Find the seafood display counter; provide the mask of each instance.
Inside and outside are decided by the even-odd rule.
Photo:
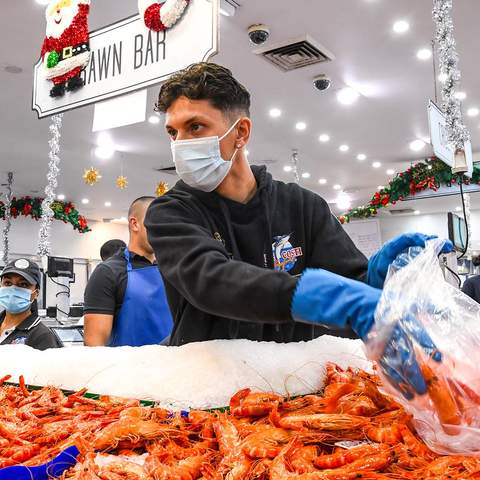
[[[221,480],[253,480],[413,479],[480,478],[480,457],[443,456],[431,449],[418,435],[411,417],[400,404],[382,392],[378,377],[363,354],[360,342],[323,336],[313,342],[284,345],[239,341],[209,342],[178,347],[151,347],[115,349],[66,349],[38,352],[22,346],[0,348],[0,376],[4,375],[0,388],[0,480],[46,480],[50,478],[86,480]]]

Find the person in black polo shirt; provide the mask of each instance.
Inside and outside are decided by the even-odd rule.
[[[0,345],[15,344],[23,344],[39,350],[45,350],[51,348],[58,348],[64,346],[51,330],[43,324],[37,314],[36,301],[39,294],[41,274],[38,265],[24,258],[8,263],[1,274],[0,301],[0,308],[6,309],[0,315]]]
[[[108,241],[103,244],[100,250],[100,256],[103,262],[105,261],[114,255],[120,250],[124,250],[127,246],[124,241],[118,239],[114,239]]]
[[[98,265],[88,282],[85,293],[85,315],[84,338],[86,346],[142,346],[162,343],[170,334],[173,323],[166,297],[164,284],[156,263],[154,253],[148,241],[144,224],[146,210],[154,199],[153,197],[141,197],[132,203],[128,215],[130,240],[128,247],[121,250],[104,262]]]

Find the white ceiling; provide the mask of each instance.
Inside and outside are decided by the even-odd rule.
[[[409,143],[416,138],[428,136],[426,106],[434,91],[431,61],[421,62],[416,57],[417,50],[430,44],[433,31],[430,0],[297,0],[293,2],[273,0],[244,0],[233,18],[221,17],[221,53],[212,60],[232,68],[235,74],[252,92],[255,130],[249,150],[252,163],[261,164],[267,162],[272,173],[278,179],[292,182],[293,176],[284,172],[293,148],[299,149],[301,171],[311,173],[311,179],[301,181],[304,186],[318,192],[331,202],[336,196],[331,186],[337,182],[350,193],[356,204],[364,203],[378,186],[388,182],[387,168],[401,170],[423,155],[409,151]],[[93,154],[97,136],[91,133],[93,106],[65,114],[62,142],[62,168],[59,191],[78,204],[81,211],[93,219],[123,216],[132,199],[140,195],[153,194],[157,182],[164,179],[171,185],[177,180],[175,175],[155,173],[154,168],[171,165],[169,144],[161,125],[139,124],[113,130],[111,134],[119,150],[112,160],[100,161]],[[49,120],[38,120],[31,110],[32,67],[37,60],[44,34],[43,7],[31,0],[4,2],[0,33],[0,133],[0,171],[4,173],[12,169],[15,173],[15,194],[24,195],[43,191],[48,161]],[[334,53],[336,60],[328,64],[309,67],[285,74],[253,54],[246,32],[248,25],[262,22],[271,28],[270,44],[308,34]],[[480,2],[472,0],[454,0],[456,31],[463,75],[462,88],[468,95],[464,108],[480,105],[478,53]],[[95,29],[135,13],[136,0],[93,0],[90,27]],[[372,92],[350,107],[341,106],[336,100],[335,89],[345,85],[365,85]],[[325,72],[335,81],[332,89],[322,95],[312,87],[312,77]],[[96,187],[87,187],[82,180],[83,170],[91,166],[101,169],[103,179]],[[479,128],[480,118],[467,118],[475,151],[480,150]],[[408,19],[412,28],[405,36],[392,33],[392,23],[398,19]],[[121,163],[129,180],[129,188],[123,192],[117,189],[114,182],[121,170]],[[278,107],[284,112],[281,118],[273,120],[267,115],[271,107]],[[158,87],[149,90],[149,107],[153,108]],[[6,73],[5,66],[18,66],[24,70],[19,74]],[[302,133],[294,129],[297,121],[305,121],[309,127]],[[328,133],[332,140],[324,145],[317,140],[321,133]],[[355,159],[358,153],[366,153],[369,159],[362,163]],[[351,147],[348,153],[339,152],[338,147],[345,143]],[[381,161],[382,167],[376,170],[371,167],[372,161]],[[91,200],[87,208],[79,203],[84,196]],[[429,211],[445,207],[432,201]],[[328,178],[327,186],[317,184],[320,177]],[[103,206],[106,200],[114,204],[109,210]]]

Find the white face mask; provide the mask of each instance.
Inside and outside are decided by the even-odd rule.
[[[240,120],[239,118],[226,133],[221,137],[215,136],[196,139],[173,141],[171,145],[173,160],[175,164],[177,173],[184,182],[193,188],[206,192],[212,192],[220,185],[230,171],[234,159],[239,149],[237,148],[230,161],[226,161],[221,157],[220,142],[231,133]]]

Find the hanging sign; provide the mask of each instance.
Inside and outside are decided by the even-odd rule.
[[[207,61],[218,52],[218,22],[219,0],[191,0],[183,17],[173,28],[158,32],[150,30],[145,26],[144,19],[137,15],[91,33],[90,38],[90,61],[82,74],[86,84],[82,89],[72,92],[67,92],[61,97],[54,98],[50,96],[51,84],[46,77],[46,70],[41,60],[34,66],[34,81],[32,109],[42,118],[98,102],[161,83],[174,73],[196,62]]]

